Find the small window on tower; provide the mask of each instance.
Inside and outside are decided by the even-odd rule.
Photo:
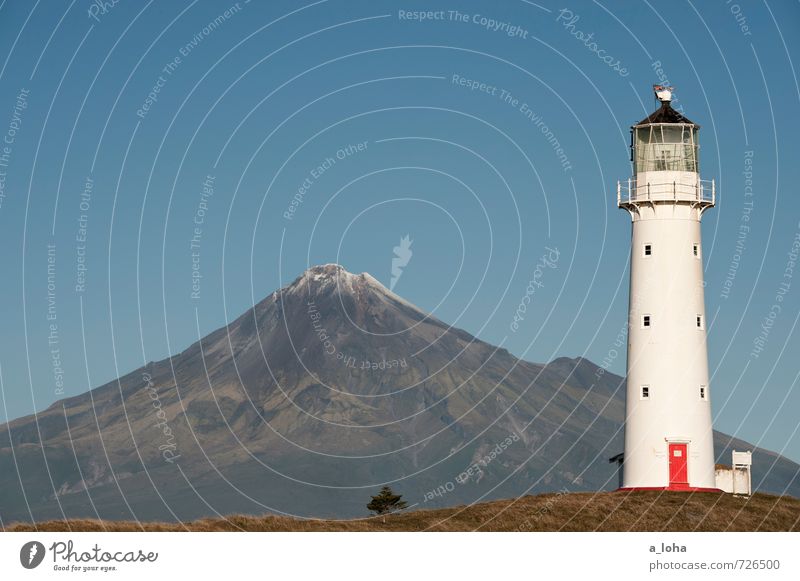
[[[646,328],[651,326],[651,316],[649,315],[643,315],[642,320],[642,327]]]
[[[695,243],[694,245],[693,243],[693,256],[697,258],[701,257],[700,256],[700,253],[699,244]]]
[[[707,393],[706,386],[702,385],[701,384],[699,392],[701,401],[702,400],[706,400],[707,398]]]
[[[646,257],[652,256],[652,244],[644,244],[643,251],[643,255]]]
[[[646,386],[641,386],[641,399],[649,399],[650,397],[650,387],[645,385]]]
[[[702,329],[704,328],[703,321],[703,316],[698,314],[696,317],[696,324],[697,328]]]

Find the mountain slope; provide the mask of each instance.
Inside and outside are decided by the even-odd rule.
[[[169,359],[151,364],[85,394],[63,400],[37,415],[19,419],[0,429],[0,517],[4,522],[69,516],[123,519],[190,519],[215,514],[276,512],[302,516],[344,517],[363,514],[365,501],[377,486],[389,481],[413,506],[441,506],[555,490],[583,491],[614,488],[617,478],[607,458],[622,450],[624,381],[584,360],[559,359],[545,366],[526,362],[434,318],[387,290],[369,274],[353,275],[336,264],[311,268],[294,282],[266,298],[236,320]],[[800,495],[797,465],[772,453],[755,451],[754,482],[764,491]],[[714,440],[721,454],[731,438],[717,433]],[[735,447],[752,448],[737,440]]]

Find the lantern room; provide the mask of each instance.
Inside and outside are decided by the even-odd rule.
[[[665,171],[698,172],[698,153],[697,126],[692,123],[657,123],[652,122],[636,126],[632,129],[634,174],[651,171]]]
[[[703,208],[714,205],[714,183],[699,179],[699,126],[671,107],[672,93],[670,88],[655,85],[655,94],[661,105],[654,113],[631,127],[631,159],[633,167],[632,177],[627,184],[619,183],[618,200],[620,206],[626,206],[633,203],[671,201],[690,202]]]
[[[698,162],[698,152],[699,148],[698,135],[699,126],[671,107],[672,93],[671,89],[664,87],[654,87],[656,96],[662,106],[652,114],[631,128],[633,172],[635,176],[643,172],[660,171],[671,171],[699,173]]]

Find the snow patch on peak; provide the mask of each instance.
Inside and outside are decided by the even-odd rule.
[[[310,292],[312,287],[318,291],[331,286],[348,287],[352,287],[352,282],[356,277],[345,269],[341,265],[333,263],[330,263],[311,267],[306,270],[296,279],[289,285],[282,290],[290,294],[301,292]]]
[[[373,292],[413,310],[424,317],[431,317],[415,305],[409,302],[393,292],[377,279],[367,272],[356,275],[348,271],[340,264],[330,263],[310,267],[286,289],[290,293],[302,291],[311,292],[310,286],[313,285],[315,291],[318,292],[329,287],[336,287],[338,292],[348,294],[356,294],[358,289],[368,289]]]
[[[304,275],[309,276],[331,276],[340,274],[351,274],[340,265],[335,263],[328,263],[322,265],[312,266],[305,271]]]

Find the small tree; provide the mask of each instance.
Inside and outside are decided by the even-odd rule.
[[[378,494],[371,497],[371,501],[367,506],[368,510],[378,515],[383,516],[384,523],[386,514],[399,511],[407,507],[407,502],[402,500],[402,495],[395,494],[389,486],[383,486]]]

